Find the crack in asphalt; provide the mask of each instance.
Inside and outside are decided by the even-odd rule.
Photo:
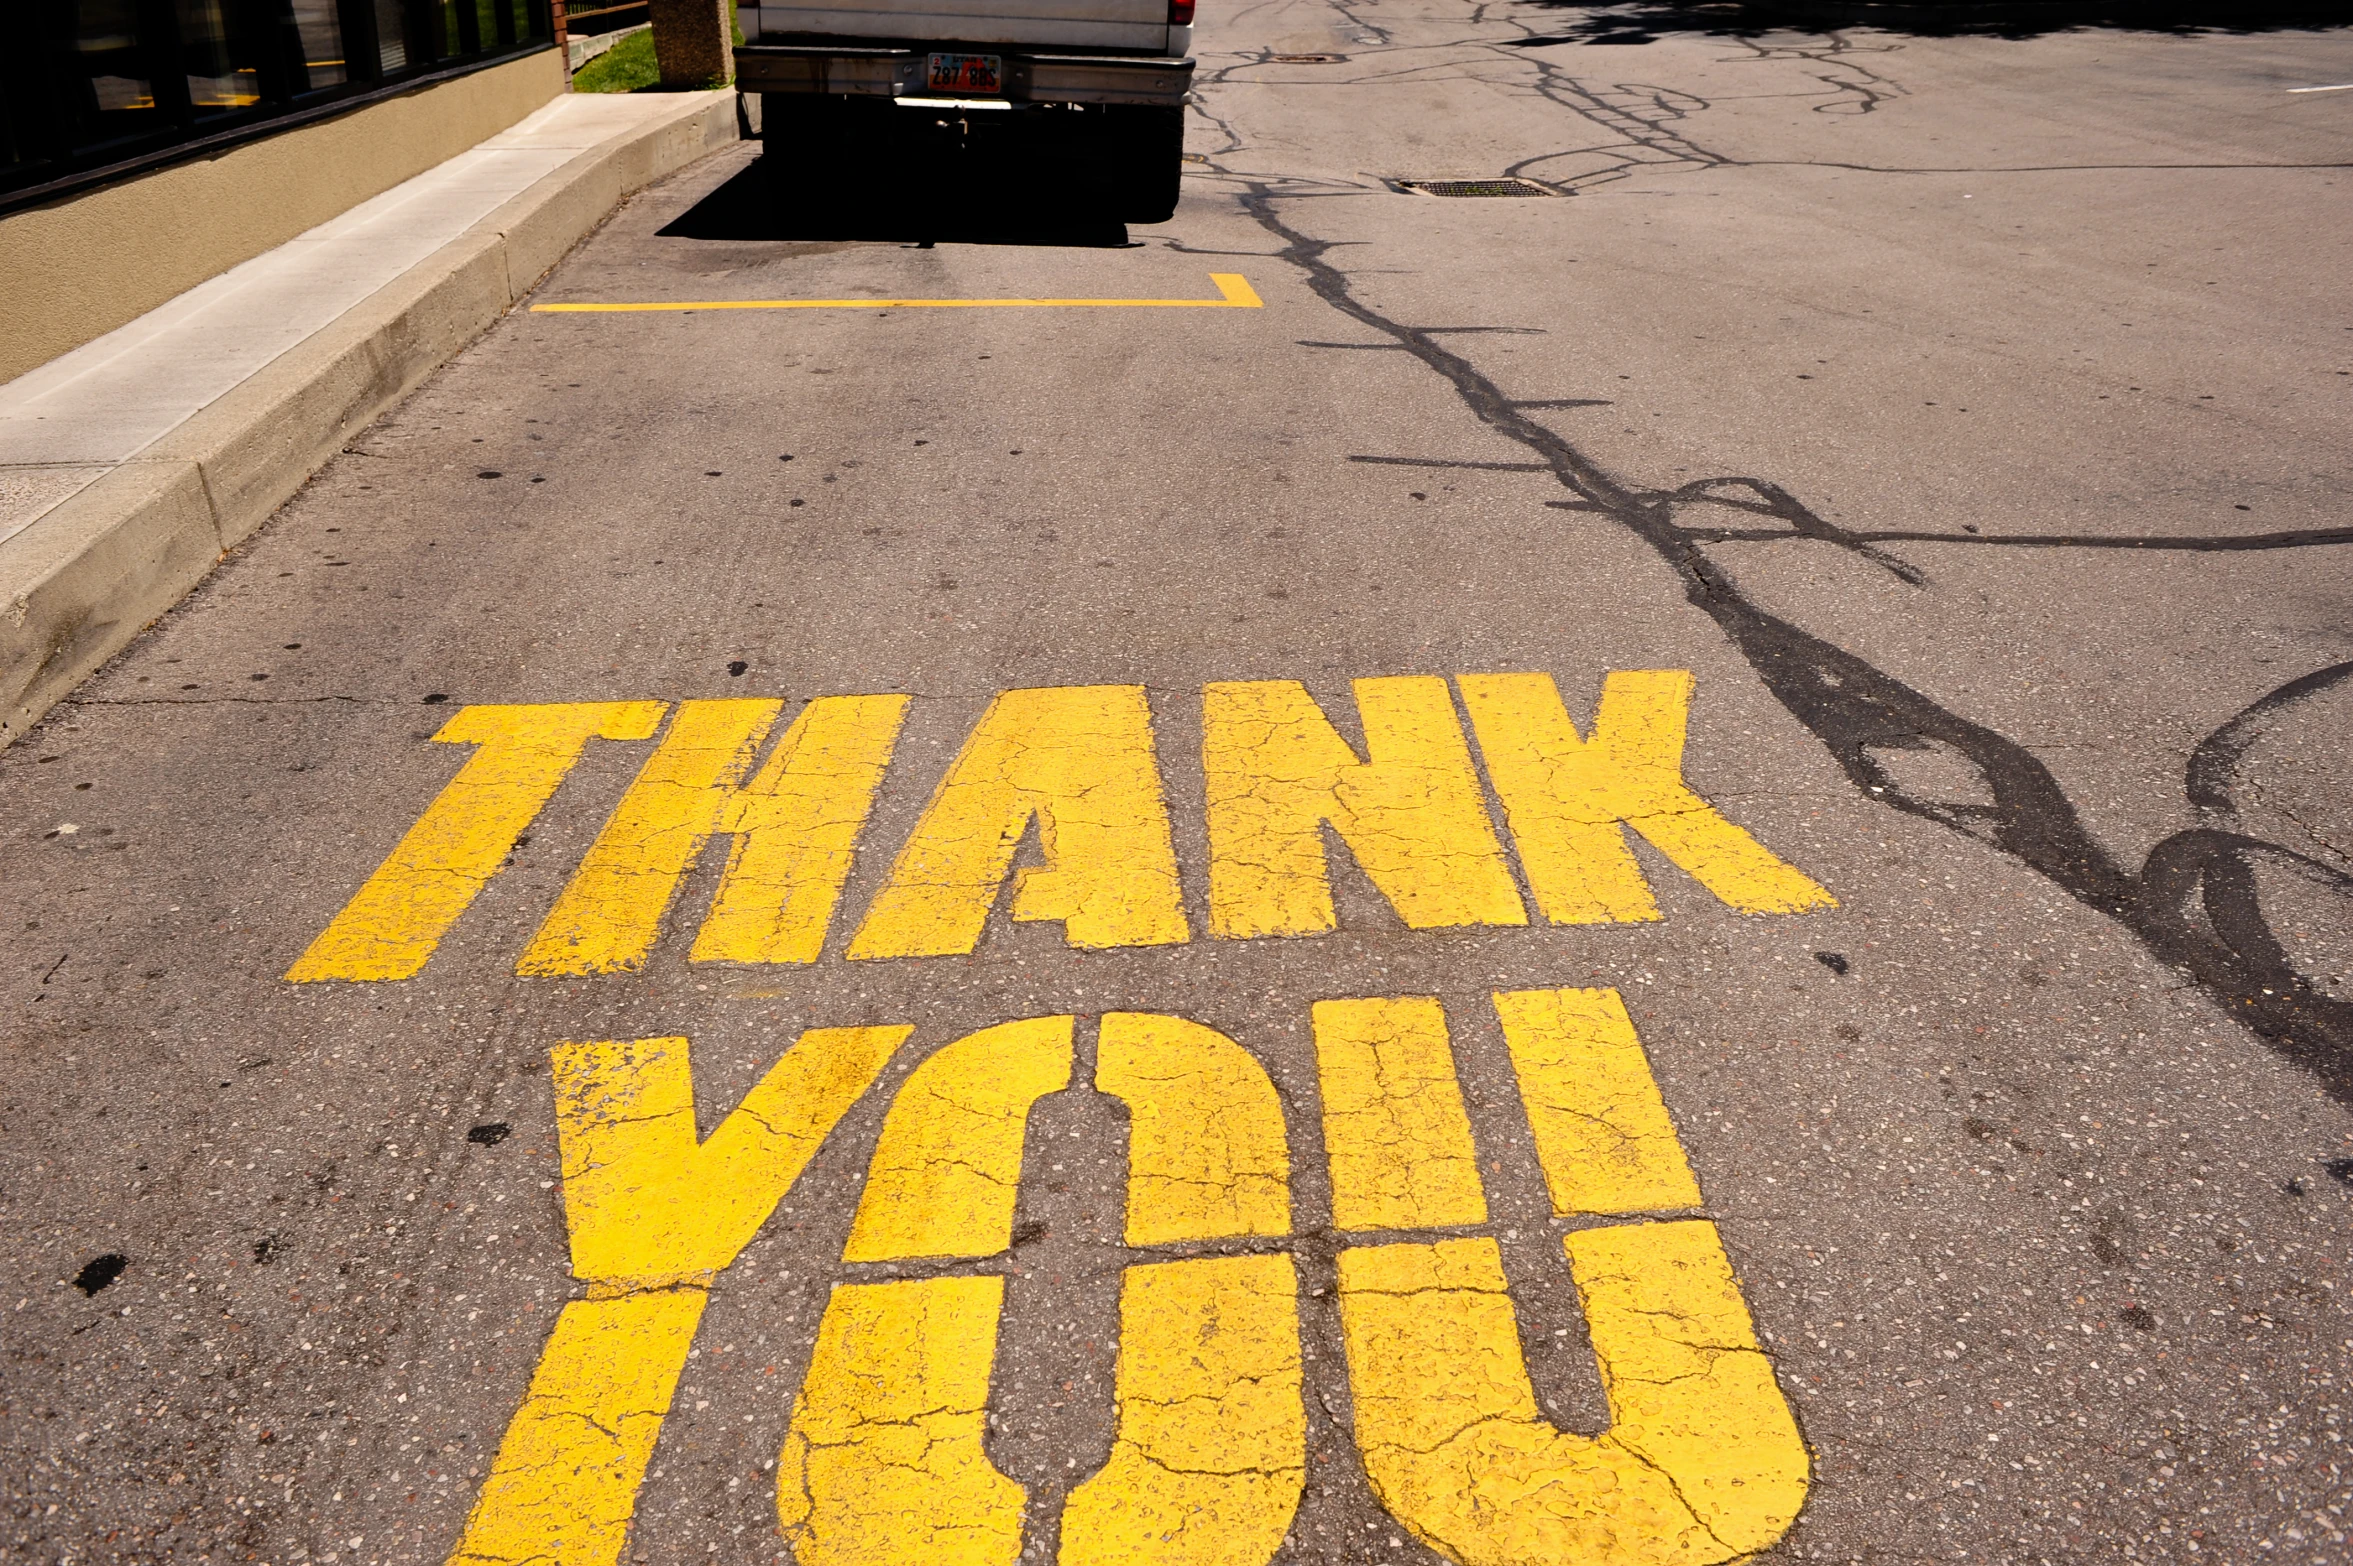
[[[337,703],[394,706],[414,705],[408,701],[345,695],[326,695],[290,698],[225,696],[189,698],[159,697],[149,698],[70,695],[58,704],[80,707],[108,706],[121,707],[203,707],[217,705],[297,706]]]
[[[2152,848],[2138,873],[2119,862],[2087,827],[2057,780],[2026,746],[1948,709],[1849,650],[1764,610],[1696,546],[1704,540],[1675,519],[1678,506],[1709,502],[1775,514],[1798,533],[1852,549],[1918,587],[1926,575],[1874,549],[1868,538],[1823,521],[1781,486],[1753,477],[1720,477],[1661,491],[1621,478],[1562,435],[1531,418],[1468,359],[1359,299],[1349,274],[1327,257],[1335,245],[1294,228],[1279,209],[1286,196],[1266,180],[1250,180],[1239,205],[1282,246],[1278,254],[1327,305],[1410,354],[1447,382],[1481,424],[1534,453],[1577,501],[1562,503],[1615,521],[1653,549],[1682,582],[1687,602],[1710,617],[1782,706],[1822,743],[1863,797],[1946,828],[1997,851],[2123,927],[2155,958],[2189,975],[2205,994],[2286,1059],[2312,1073],[2335,1100],[2353,1106],[2353,1002],[2336,999],[2300,971],[2263,914],[2254,867],[2268,859],[2353,903],[2353,875],[2247,833],[2204,826],[2176,832]],[[2256,738],[2273,731],[2297,702],[2353,672],[2352,662],[2301,676],[2248,707],[2200,745],[2189,762],[2186,793],[2204,811],[2228,803],[2232,764]],[[1985,802],[1945,800],[1912,790],[1880,763],[1874,752],[1941,748],[1962,756],[1981,775]],[[1754,499],[1720,496],[1723,485],[1745,490]]]
[[[1833,543],[1865,557],[1913,585],[1926,585],[1927,577],[1917,567],[1870,546],[1889,541],[2036,548],[2070,548],[2205,552],[2260,551],[2353,543],[2353,527],[2304,529],[2229,535],[2093,534],[1990,534],[1909,529],[1851,530],[1819,517],[1777,488],[1749,478],[1697,480],[1672,493],[1681,502],[1719,505],[1781,517],[1791,524],[1787,529],[1682,526],[1683,536],[1704,543],[1783,542],[1802,537]],[[1436,469],[1550,473],[1549,463],[1353,454],[1347,460],[1355,463]],[[1516,400],[1513,406],[1561,408],[1615,405],[1606,399]],[[1726,484],[1754,488],[1765,498],[1754,502],[1716,492]],[[1398,348],[1399,344],[1328,344],[1303,342],[1299,345]],[[1556,509],[1587,510],[1588,502],[1547,502]]]
[[[1475,26],[1495,23],[1518,30],[1514,38],[1464,36],[1407,45],[1361,19],[1343,0],[1331,6],[1370,38],[1371,46],[1342,55],[1334,64],[1380,61],[1378,68],[1283,79],[1281,87],[1363,87],[1444,72],[1479,74],[1480,56],[1507,65],[1518,81],[1493,85],[1532,94],[1563,108],[1610,140],[1542,151],[1507,166],[1503,177],[1535,178],[1566,195],[1612,183],[1643,169],[1810,168],[1911,176],[2087,172],[2284,171],[2353,168],[2353,161],[2289,162],[2114,162],[2021,164],[1884,165],[1823,158],[1742,158],[1704,145],[1676,127],[1715,105],[1702,95],[1639,81],[1610,81],[1581,75],[1532,51],[1554,47],[1655,41],[1640,25],[1603,16],[1587,18],[1582,32],[1544,33],[1515,16],[1491,16],[1491,6],[1476,6],[1468,20]],[[1746,52],[1721,59],[1724,65],[1812,64],[1803,74],[1825,91],[1766,94],[1799,99],[1819,97],[1814,113],[1860,118],[1910,91],[1892,77],[1862,64],[1856,55],[1898,53],[1902,43],[1860,44],[1833,28],[1800,41],[1770,40],[1735,33],[1728,40]],[[1188,102],[1223,138],[1202,160],[1222,174],[1216,159],[1251,147],[1238,126],[1210,108],[1201,89],[1238,85],[1279,85],[1262,76],[1238,78],[1236,74],[1284,62],[1261,51],[1233,57],[1200,75]],[[1545,164],[1582,159],[1590,166],[1557,179],[1529,173]],[[1436,56],[1425,63],[1405,64],[1397,56]],[[1688,33],[1693,23],[1685,18],[1669,30]],[[1720,26],[1710,17],[1704,29],[1713,33]]]

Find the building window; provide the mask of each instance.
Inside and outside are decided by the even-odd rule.
[[[316,91],[347,82],[349,75],[337,0],[292,0],[293,24],[299,44],[299,64],[302,91]]]
[[[220,0],[177,0],[178,34],[190,105],[199,116],[251,108],[261,103],[261,76],[254,62],[256,39],[249,33],[242,37],[232,36]]]
[[[0,79],[0,211],[169,161],[184,149],[216,150],[225,140],[266,132],[288,116],[311,114],[424,77],[489,64],[549,46],[549,0],[21,0],[14,10],[22,52]]]
[[[396,74],[406,68],[408,59],[407,46],[408,29],[412,24],[404,0],[372,0],[377,44],[378,73],[384,75]]]

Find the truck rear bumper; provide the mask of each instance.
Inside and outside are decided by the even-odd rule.
[[[745,92],[924,97],[927,49],[908,47],[860,47],[841,45],[790,45],[761,43],[740,45],[735,50],[738,89]],[[987,50],[1004,59],[1005,98],[1008,102],[1181,105],[1190,87],[1195,61],[1175,58],[1018,53],[998,47]]]

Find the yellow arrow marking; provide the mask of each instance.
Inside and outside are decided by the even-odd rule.
[[[1211,274],[1209,278],[1221,296],[1214,299],[1077,298],[895,298],[650,302],[570,303],[534,304],[533,313],[627,313],[745,310],[932,308],[1263,308],[1263,302],[1241,274]]]

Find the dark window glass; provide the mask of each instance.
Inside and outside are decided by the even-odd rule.
[[[303,81],[296,86],[298,91],[316,90],[348,81],[350,77],[336,0],[292,0],[293,19],[300,46]]]
[[[81,0],[77,3],[50,7],[50,16],[63,26],[49,38],[49,81],[28,83],[33,103],[46,96],[53,119],[50,138],[27,138],[52,141],[57,153],[93,148],[158,129],[164,119],[157,106],[147,49],[139,33],[137,0]]]
[[[0,74],[0,180],[24,178],[23,170],[47,160],[47,133],[50,129],[39,109],[39,82],[28,83],[21,73],[13,78]]]
[[[395,84],[447,63],[489,61],[547,42],[547,12],[540,0],[0,0],[10,28],[0,78],[0,202],[11,192],[140,165],[184,142],[261,129],[275,116],[326,105],[379,81]]]
[[[406,68],[408,61],[406,8],[402,0],[373,0],[380,74],[389,75]]]
[[[258,105],[261,94],[260,73],[249,40],[233,37],[222,0],[176,0],[183,61],[189,100],[198,116],[228,112]]]

